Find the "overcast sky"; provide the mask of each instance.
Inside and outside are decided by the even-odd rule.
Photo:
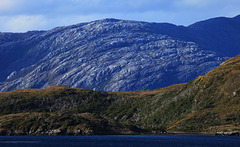
[[[240,14],[240,0],[0,0],[0,32],[23,32],[31,30],[48,30],[58,26],[63,26],[107,18],[112,18],[143,21],[154,22],[167,22],[179,25],[184,25],[186,26],[198,21],[214,17],[224,16],[227,17],[233,17]]]

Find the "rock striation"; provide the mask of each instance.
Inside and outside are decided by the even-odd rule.
[[[164,23],[151,23],[134,21],[111,19],[106,19],[64,27],[58,27],[48,31],[34,31],[23,33],[0,33],[0,91],[7,91],[16,89],[37,88],[43,88],[55,85],[65,85],[76,88],[84,88],[97,90],[112,91],[150,90],[178,83],[188,82],[198,76],[206,73],[217,66],[229,57],[239,54],[239,52],[236,48],[240,46],[236,41],[240,37],[240,33],[232,32],[235,30],[240,31],[240,27],[235,27],[240,24],[239,17],[232,18],[214,18],[219,21],[209,20],[197,23],[187,27]],[[229,35],[226,46],[221,46],[222,40]],[[220,26],[215,30],[209,29],[217,25]],[[232,48],[227,48],[227,44],[231,44]],[[217,49],[220,44],[220,50]],[[218,38],[214,38],[219,34]],[[217,48],[213,48],[215,44]],[[225,25],[226,28],[222,29]]]

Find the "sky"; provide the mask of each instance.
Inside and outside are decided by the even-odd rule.
[[[240,14],[240,0],[0,0],[0,32],[24,32],[34,30],[49,30],[55,27],[71,25],[79,23],[92,21],[107,18],[111,18],[142,21],[153,22],[158,22],[160,23],[165,22],[187,26],[198,21],[204,20],[215,17],[233,17]]]

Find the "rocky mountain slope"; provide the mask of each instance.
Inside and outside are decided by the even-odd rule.
[[[7,91],[16,89],[31,88],[42,88],[55,85],[66,85],[71,87],[110,91],[148,90],[166,86],[177,83],[187,82],[193,79],[199,75],[204,74],[218,65],[227,58],[239,54],[240,23],[239,16],[232,18],[217,18],[196,23],[188,27],[178,26],[165,23],[150,23],[133,21],[110,19],[101,20],[64,27],[60,27],[47,31],[35,31],[24,33],[0,33],[0,91]]]
[[[240,81],[240,55],[222,63],[221,65],[205,75],[200,76],[188,83],[175,85],[150,91],[120,92],[105,92],[71,88],[64,86],[56,86],[43,89],[23,89],[0,93],[0,135],[75,135],[98,134],[132,134],[173,132],[198,133],[203,133],[221,135],[239,135],[240,129]]]

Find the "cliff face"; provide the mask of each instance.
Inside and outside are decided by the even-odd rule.
[[[220,64],[224,60],[239,53],[239,25],[239,17],[233,18],[217,18],[197,23],[187,27],[180,26],[164,23],[150,23],[133,21],[110,19],[101,20],[64,27],[60,27],[47,31],[35,31],[24,33],[0,33],[0,91],[6,91],[27,88],[42,88],[55,85],[66,85],[71,87],[110,91],[119,91],[148,90],[166,86],[177,83],[187,82],[193,79],[199,75],[204,74]]]

